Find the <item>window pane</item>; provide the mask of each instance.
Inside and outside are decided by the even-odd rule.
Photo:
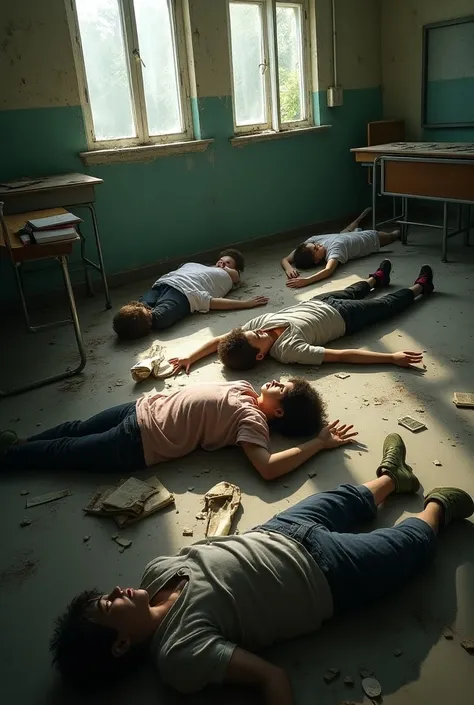
[[[156,135],[182,133],[184,131],[181,112],[179,81],[173,21],[167,0],[134,0],[135,12],[139,42],[139,48],[142,61],[142,68],[147,114],[149,135]]]
[[[230,2],[231,43],[234,90],[234,97],[236,124],[240,126],[254,124],[266,123],[265,99],[264,54],[262,8],[259,3],[234,3]]]
[[[297,121],[305,118],[304,91],[303,55],[301,6],[297,5],[293,6],[282,3],[277,3],[276,11],[277,27],[277,39],[279,70],[280,118],[282,123]]]
[[[96,140],[106,140],[136,136],[133,115],[129,76],[118,0],[76,0],[76,4],[86,71],[89,99],[91,106]]]

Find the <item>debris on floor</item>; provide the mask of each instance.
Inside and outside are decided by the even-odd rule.
[[[241,491],[239,487],[228,482],[222,481],[211,488],[204,496],[204,511],[207,515],[207,522],[205,532],[205,537],[214,536],[226,536],[231,532],[232,520],[241,502]]]
[[[84,537],[83,535],[83,542],[86,543],[90,540],[90,536],[89,535],[85,535]]]
[[[149,356],[136,363],[130,370],[132,377],[135,382],[140,382],[152,376],[157,379],[164,379],[171,376],[174,372],[174,367],[167,361],[165,349],[157,343],[154,343],[149,352]]]
[[[474,654],[474,640],[462,640],[460,646],[464,649],[470,654]]]
[[[182,534],[183,536],[192,537],[193,535],[193,529],[188,527],[184,527],[183,530]]]
[[[382,689],[380,683],[372,677],[362,679],[362,687],[366,695],[370,698],[377,698],[382,694]]]
[[[442,465],[442,463],[438,460],[433,460],[433,465],[441,467]]]
[[[128,548],[132,545],[132,541],[131,540],[120,537],[118,534],[114,534],[111,538],[122,548],[124,549]]]
[[[336,377],[343,380],[349,378],[350,376],[350,374],[344,373],[336,373],[335,376]]]
[[[406,428],[414,433],[427,429],[427,426],[421,422],[408,415],[398,418],[398,424]]]
[[[454,392],[453,399],[454,404],[459,408],[474,408],[474,393],[466,393]]]
[[[29,491],[28,490],[24,490],[20,492],[21,497],[22,496],[25,496],[29,494]]]
[[[395,651],[394,649],[393,655],[398,658],[399,657],[403,654],[403,651],[400,649],[396,649]]]
[[[207,518],[207,514],[204,512],[200,512],[196,514],[195,517],[198,520],[204,520]]]
[[[107,487],[101,486],[83,510],[86,513],[102,516],[112,516],[120,528],[128,526],[173,503],[175,496],[165,488],[156,476],[151,476],[145,482],[132,477],[125,480],[121,480],[118,486]]]
[[[315,477],[318,474],[315,472],[310,472],[309,474],[308,472],[308,477],[311,479]]]
[[[443,631],[443,635],[446,640],[452,640],[454,637],[453,631],[449,627],[445,627]]]
[[[372,670],[364,668],[360,668],[359,670],[359,674],[362,679],[364,679],[371,678],[374,674]]]
[[[354,679],[350,676],[346,676],[344,679],[344,685],[349,686],[347,687],[352,687],[356,684],[355,683]]]
[[[340,669],[334,668],[330,668],[324,673],[323,677],[323,681],[324,680],[326,684],[329,684],[338,678],[340,674]]]
[[[194,490],[194,486],[191,486],[186,489],[190,492],[192,492]]]
[[[58,500],[71,495],[70,490],[66,489],[64,490],[48,493],[34,497],[26,501],[26,508],[30,508]]]
[[[32,521],[26,518],[24,518],[20,523],[20,527],[22,527],[23,528],[28,526],[31,525]]]

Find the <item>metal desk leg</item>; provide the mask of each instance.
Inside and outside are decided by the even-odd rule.
[[[109,309],[112,307],[105,270],[99,234],[98,225],[94,204],[92,203],[83,204],[90,210],[95,238],[99,265],[99,269],[101,274],[104,290],[106,302],[106,308]]]
[[[442,261],[447,263],[447,255],[448,233],[448,202],[445,201],[443,204],[443,229],[442,252]]]
[[[464,218],[463,227],[465,227],[464,238],[464,246],[470,246],[470,241],[471,219],[471,204],[466,204],[462,207],[464,210]]]
[[[15,395],[41,387],[45,385],[65,379],[75,375],[84,369],[86,362],[86,353],[78,318],[76,305],[70,279],[67,261],[67,256],[62,255],[56,258],[59,262],[61,267],[71,315],[71,320],[69,322],[73,324],[76,341],[80,357],[79,364],[75,368],[37,381],[8,391],[0,390],[0,397],[5,397]],[[45,326],[39,326],[39,328],[49,327],[56,324],[48,324]]]
[[[406,245],[408,238],[408,198],[402,197],[401,202],[402,200],[402,219],[404,222],[402,226],[402,243]]]
[[[372,229],[375,230],[377,229],[376,209],[377,203],[377,177],[379,164],[379,160],[380,159],[376,158],[373,163],[372,176]]]

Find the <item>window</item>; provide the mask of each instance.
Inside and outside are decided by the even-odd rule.
[[[78,50],[78,64],[84,99],[83,103],[90,148],[122,147],[182,140],[191,138],[185,44],[180,0],[75,0],[74,24]]]
[[[277,2],[273,0],[230,0],[229,8],[235,132],[254,132],[272,129],[276,131],[302,127],[310,124],[311,114],[310,104],[308,14],[305,0],[296,0],[292,2]]]

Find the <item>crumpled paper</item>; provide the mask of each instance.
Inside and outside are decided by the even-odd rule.
[[[131,367],[130,371],[133,379],[136,383],[142,381],[152,376],[158,379],[163,379],[172,375],[174,370],[173,366],[167,361],[165,349],[159,343],[154,343],[149,352],[149,355]]]
[[[232,520],[241,502],[241,491],[239,487],[228,482],[224,481],[217,484],[213,487],[205,494],[204,499],[205,505],[204,510],[207,514],[207,521],[205,533],[205,537],[220,536],[226,536],[231,532]]]

